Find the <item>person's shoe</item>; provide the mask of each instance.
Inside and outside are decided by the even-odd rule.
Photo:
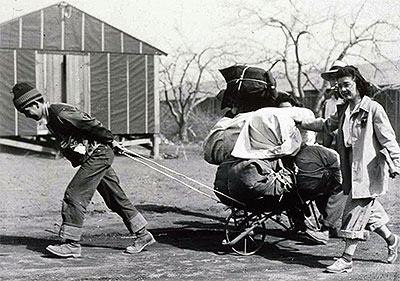
[[[390,263],[390,264],[395,262],[398,256],[398,249],[400,245],[400,237],[397,235],[395,235],[395,243],[392,245],[388,245],[388,253],[387,262]]]
[[[353,266],[353,262],[348,262],[342,258],[338,258],[334,263],[326,268],[325,272],[332,273],[348,273],[352,272]]]
[[[306,229],[305,232],[306,235],[313,241],[317,243],[326,245],[328,243],[329,237],[329,231],[318,231],[310,229]]]
[[[62,243],[64,244],[56,245],[50,245],[45,249],[49,252],[53,255],[54,255],[61,258],[71,258],[69,257],[77,258],[81,257],[81,245],[78,243]]]
[[[151,245],[156,242],[156,241],[153,236],[150,232],[146,231],[146,233],[142,235],[138,235],[135,239],[133,243],[133,245],[127,247],[125,252],[131,254],[135,254],[139,253],[146,247]]]

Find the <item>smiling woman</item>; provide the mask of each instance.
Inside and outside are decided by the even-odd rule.
[[[376,198],[381,195],[386,193],[388,182],[388,163],[393,162],[395,171],[392,176],[400,174],[400,149],[396,137],[386,113],[382,106],[368,97],[369,84],[355,66],[346,66],[339,69],[335,75],[338,83],[339,92],[345,100],[344,104],[338,106],[337,112],[327,119],[302,120],[301,124],[302,128],[318,131],[332,131],[338,128],[338,151],[340,155],[341,169],[343,177],[343,191],[348,197],[343,215],[342,225],[339,234],[346,242],[342,257],[336,260],[332,265],[327,267],[326,271],[334,273],[345,272],[351,272],[353,268],[352,259],[359,240],[365,240],[368,236],[368,231],[375,232],[386,241],[388,249],[387,263],[393,263],[397,258],[400,238],[388,229],[387,225],[389,218],[384,209]]]
[[[353,101],[353,99],[356,103],[361,99],[361,95],[360,93],[356,88],[356,84],[352,77],[348,76],[346,76],[338,79],[338,84],[337,82],[339,92],[342,96],[344,98],[348,101]]]

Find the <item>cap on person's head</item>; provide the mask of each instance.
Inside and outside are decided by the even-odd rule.
[[[43,97],[42,95],[39,91],[29,84],[25,82],[21,82],[14,85],[12,89],[12,93],[14,94],[13,102],[15,107],[18,111],[21,111],[30,104],[35,101],[37,101],[44,98]]]
[[[359,81],[363,83],[368,83],[362,75],[357,67],[352,65],[347,65],[347,66],[340,68],[335,74],[335,78],[338,79],[342,77],[350,77]]]
[[[321,76],[323,79],[328,81],[332,79],[338,70],[339,69],[346,66],[347,65],[343,62],[339,60],[335,60],[330,69],[327,71],[322,73]]]
[[[254,67],[243,65],[234,65],[220,70],[219,70],[227,84],[226,89],[223,95],[222,106],[231,108],[234,107],[241,108],[241,112],[246,112],[269,106],[274,106],[276,95],[276,81],[270,72],[258,67]]]

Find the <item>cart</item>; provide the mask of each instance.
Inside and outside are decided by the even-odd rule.
[[[251,205],[256,207],[249,208],[246,206],[237,206],[237,204],[231,205],[229,214],[226,218],[224,227],[225,237],[222,242],[222,245],[231,247],[233,251],[240,255],[246,256],[255,254],[257,252],[263,247],[267,234],[266,230],[268,220],[272,221],[280,226],[285,230],[290,230],[294,228],[294,224],[289,215],[286,204],[289,202],[283,198],[262,198]],[[318,230],[320,227],[315,210],[313,201],[311,200],[304,203],[302,201],[302,211],[305,215],[306,218],[312,215],[314,223]],[[265,208],[265,202],[271,203],[272,200],[278,201],[268,208]],[[281,218],[286,216],[286,221]],[[298,194],[293,195],[298,196]]]
[[[295,176],[293,171],[291,176],[295,185],[291,191],[278,196],[266,196],[244,203],[228,195],[217,188],[213,188],[205,185],[180,173],[159,164],[129,150],[125,150],[122,154],[170,178],[171,178],[195,191],[229,207],[230,213],[225,220],[224,227],[225,237],[222,242],[222,245],[231,247],[233,251],[240,255],[246,256],[254,254],[262,248],[267,234],[266,229],[267,221],[270,220],[287,230],[293,229],[294,225],[288,213],[288,205],[296,201],[307,216],[311,216],[310,208],[312,212],[317,229],[319,226],[312,200],[304,203],[297,190],[295,182]],[[190,181],[198,185],[213,191],[219,200],[208,194],[184,182],[182,179]],[[287,223],[280,219],[281,215],[287,217]],[[182,178],[180,179],[170,174],[175,174]]]

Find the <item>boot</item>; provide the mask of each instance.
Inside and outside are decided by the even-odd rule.
[[[156,241],[153,236],[149,231],[145,230],[144,230],[139,233],[137,233],[133,243],[132,245],[127,247],[125,252],[131,254],[135,254],[139,253],[146,247],[156,242]]]
[[[79,242],[71,241],[65,241],[67,242],[59,245],[50,245],[45,249],[53,255],[62,258],[71,258],[69,257],[77,258],[81,257],[81,246]]]

